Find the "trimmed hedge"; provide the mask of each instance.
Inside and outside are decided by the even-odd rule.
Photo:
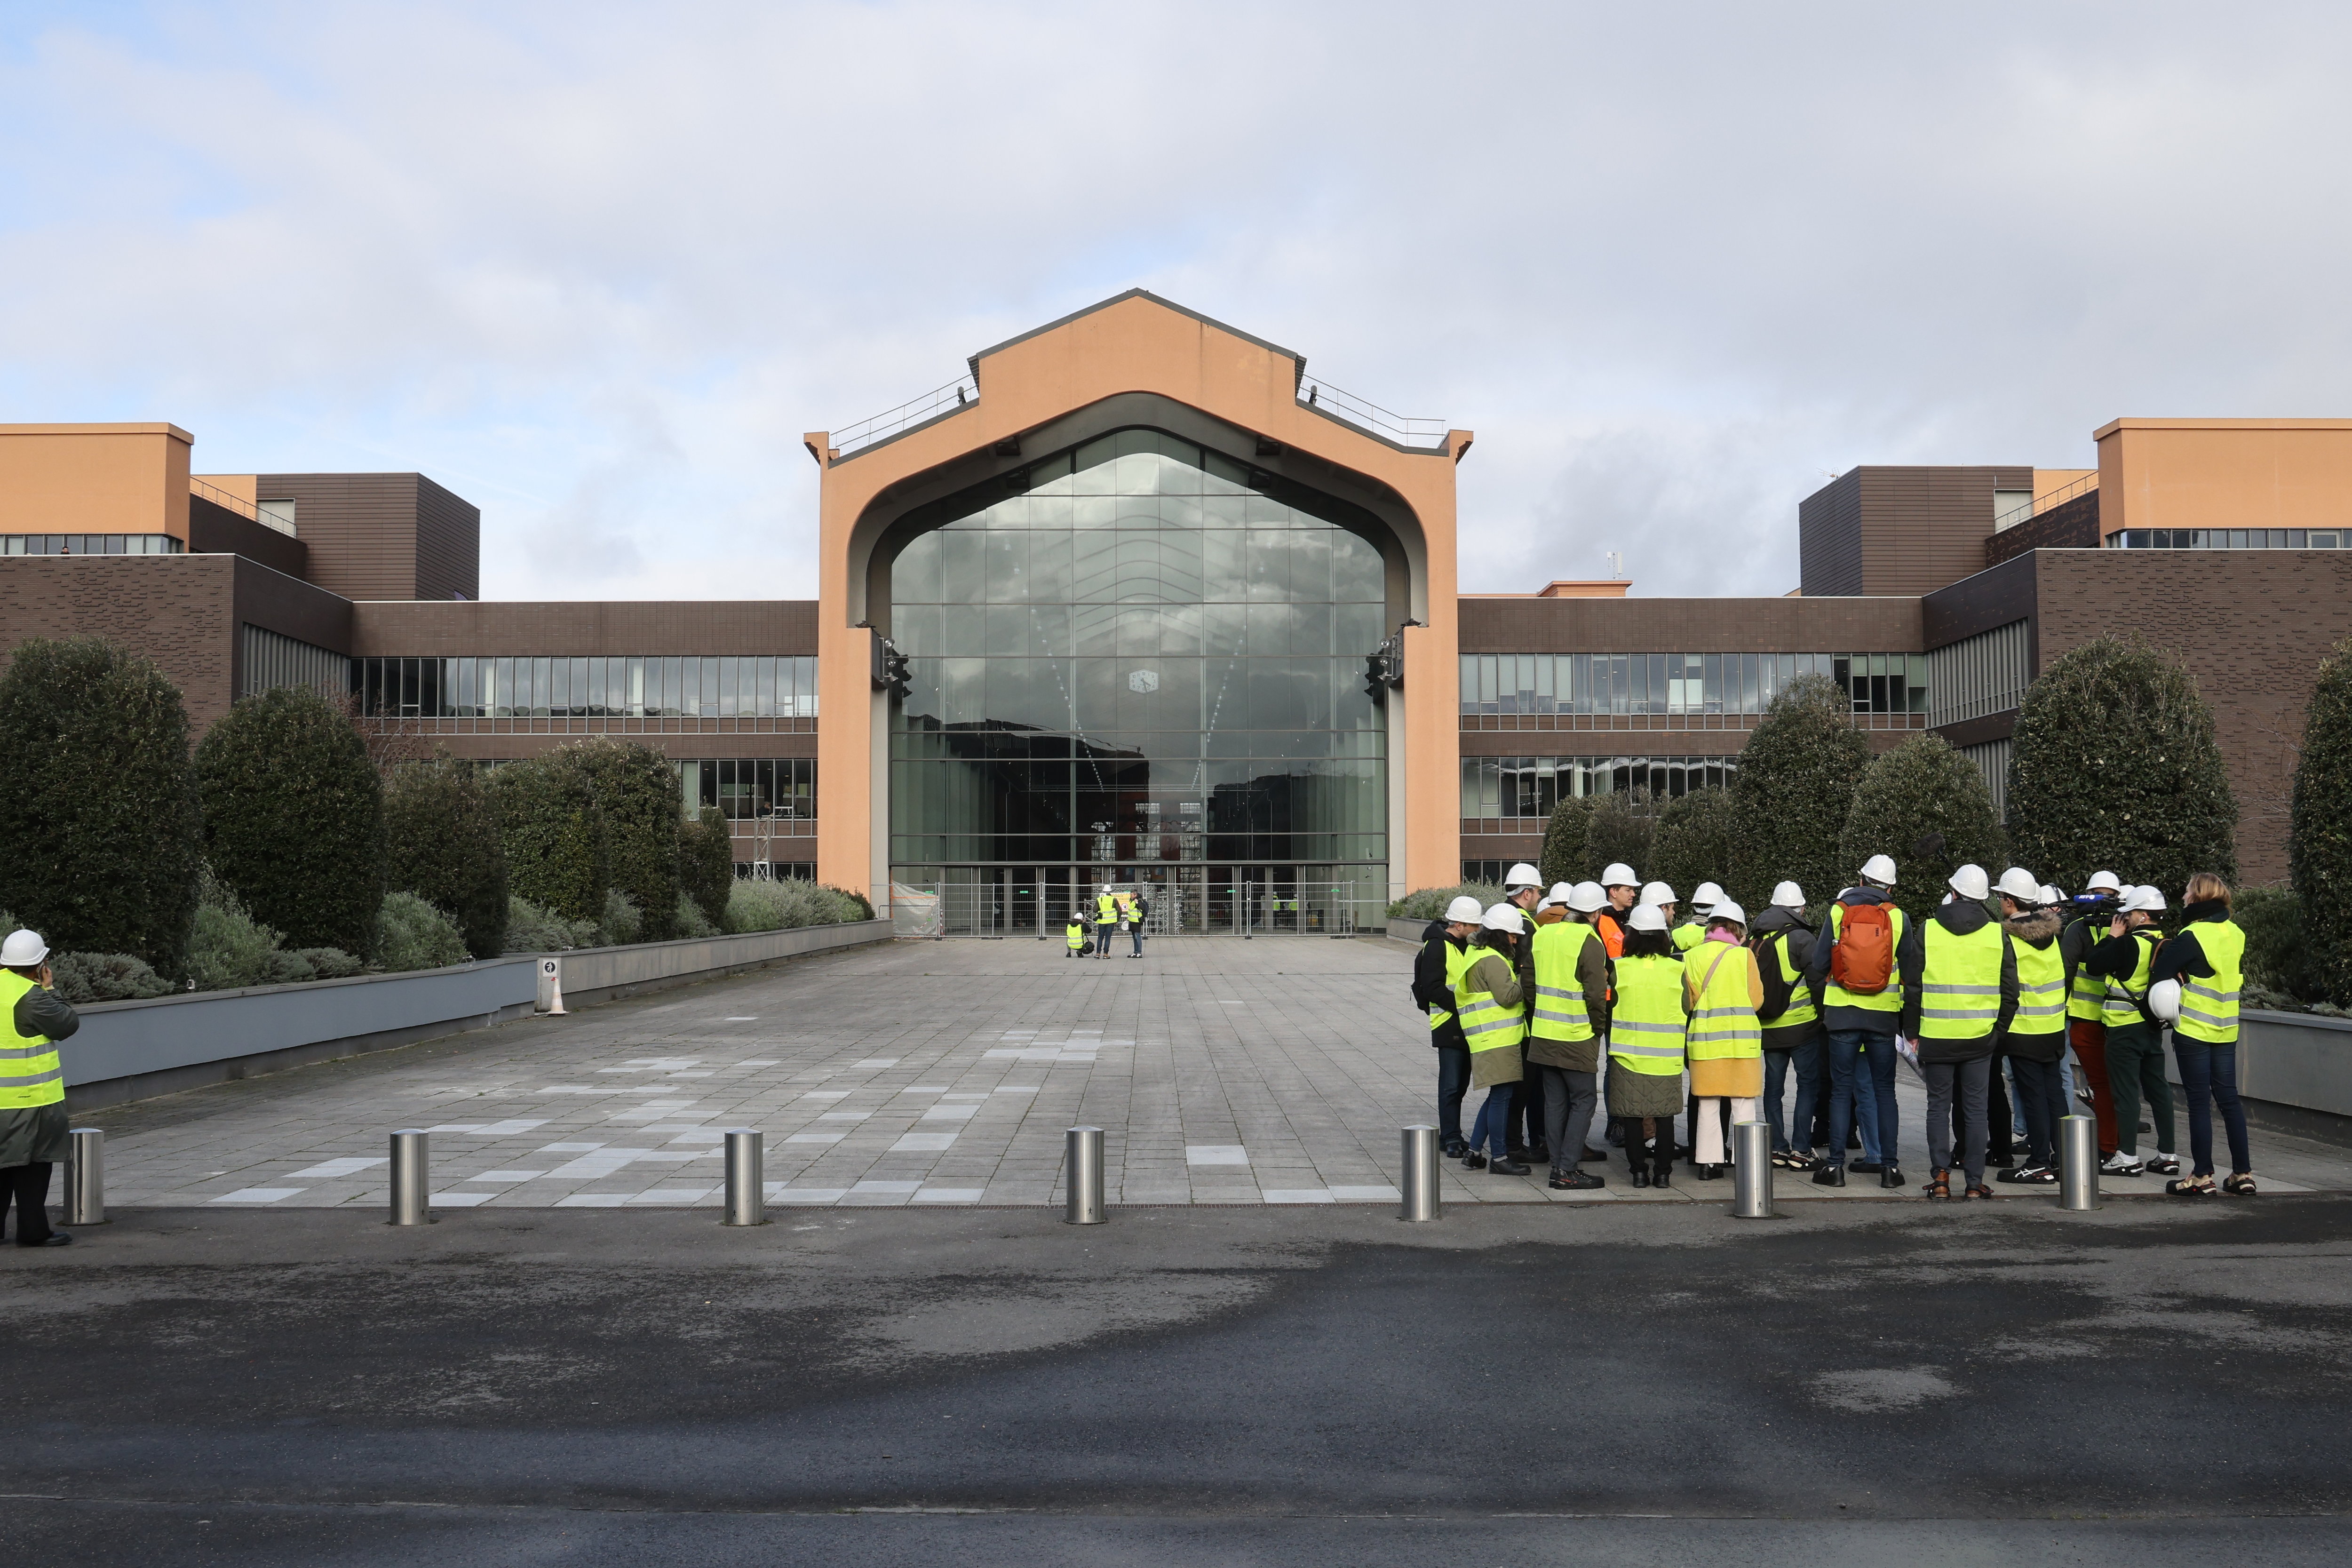
[[[489,775],[488,789],[507,860],[511,897],[529,900],[567,921],[594,924],[603,920],[610,880],[605,831],[593,779],[562,750],[500,765]]]
[[[1731,879],[1718,879],[1751,915],[1765,906],[1779,880],[1795,880],[1813,907],[1822,906],[1854,879],[1860,862],[1847,859],[1840,845],[1856,786],[1873,762],[1870,742],[1852,723],[1850,699],[1838,684],[1827,676],[1801,676],[1778,693],[1749,736],[1727,786],[1732,804]]]
[[[611,736],[599,736],[559,747],[558,752],[591,779],[605,835],[609,887],[628,899],[638,912],[636,941],[663,941],[675,935],[676,909],[680,890],[680,783],[677,770],[667,757],[646,745]]]
[[[206,855],[215,874],[254,918],[299,946],[333,947],[366,957],[375,953],[384,867],[383,786],[362,738],[343,710],[308,687],[283,687],[238,700],[205,736],[194,755]]]
[[[1646,880],[1654,875],[1646,869],[1651,861],[1659,808],[1652,799],[1619,790],[1592,799],[1588,817],[1584,854],[1595,879],[1612,863],[1622,861]]]
[[[2290,876],[2302,909],[2301,927],[2312,981],[2336,1005],[2352,1007],[2352,640],[2347,640],[2322,665],[2306,715],[2291,807]]]
[[[1895,858],[1899,875],[1894,901],[1916,921],[1928,916],[1948,893],[1948,879],[1961,864],[1975,863],[1994,879],[2009,866],[2006,837],[1996,818],[1990,791],[1979,768],[1938,736],[1921,734],[1876,758],[1854,790],[1839,847],[1843,863],[1858,868],[1873,853],[1886,853]]]
[[[1592,798],[1571,796],[1559,799],[1548,820],[1538,866],[1547,889],[1562,881],[1573,883],[1594,879],[1601,868],[1588,864],[1586,852]]]
[[[1652,875],[1675,889],[1683,912],[1687,914],[1692,894],[1702,882],[1713,880],[1729,890],[1734,880],[1731,858],[1736,816],[1727,790],[1706,787],[1669,801],[1660,813],[1651,851]],[[1761,905],[1748,908],[1751,917]]]
[[[1475,882],[1413,891],[1390,904],[1387,913],[1390,919],[1435,920],[1441,917],[1454,897],[1467,895],[1477,900],[1483,910],[1503,901],[1505,893],[1499,885]]]
[[[186,711],[179,691],[154,665],[91,637],[64,640],[29,639],[16,646],[0,685],[0,900],[57,949],[134,956],[167,978],[184,978],[200,857],[200,823]]]
[[[479,770],[469,762],[443,755],[425,761],[396,763],[386,778],[384,795],[387,850],[385,882],[388,891],[412,893],[451,917],[463,934],[469,952],[476,958],[496,957],[502,950],[509,900],[509,874],[496,813]]]
[[[406,972],[466,963],[472,954],[455,923],[440,910],[415,894],[404,891],[386,895],[380,914],[383,933],[383,968],[387,972]]]
[[[731,890],[735,881],[732,840],[727,824],[717,807],[701,807],[696,820],[680,823],[676,829],[683,891],[699,910],[705,920],[714,926],[723,928],[727,920]]]

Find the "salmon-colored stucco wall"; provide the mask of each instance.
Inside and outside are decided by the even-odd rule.
[[[2096,432],[2100,462],[2101,529],[2104,535],[2127,528],[2241,529],[2300,529],[2352,527],[2352,419],[2221,420],[2126,418],[2113,422]]]
[[[1453,883],[1459,871],[1454,467],[1471,435],[1452,431],[1442,452],[1404,453],[1297,405],[1296,359],[1149,298],[1129,296],[989,353],[978,362],[979,399],[951,417],[845,460],[832,455],[822,432],[807,438],[824,468],[820,500],[820,617],[819,878],[845,887],[872,888],[887,876],[885,805],[873,784],[884,738],[870,679],[870,634],[863,628],[863,558],[852,581],[851,536],[869,506],[890,487],[1069,413],[1125,393],[1153,393],[1387,485],[1406,500],[1425,536],[1425,562],[1416,573],[1412,614],[1427,625],[1404,632],[1405,689],[1391,699],[1391,742],[1408,761],[1402,811],[1391,796],[1391,878],[1409,887]]]
[[[191,435],[169,424],[120,425],[0,425],[0,533],[163,533],[187,540]]]

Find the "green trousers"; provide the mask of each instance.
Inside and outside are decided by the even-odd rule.
[[[2126,1158],[2137,1157],[2137,1142],[2142,1096],[2146,1098],[2155,1127],[2158,1152],[2168,1155],[2174,1152],[2174,1110],[2171,1091],[2166,1074],[2161,1033],[2144,1022],[2123,1026],[2107,1025],[2105,1056],[2116,1111],[2118,1145]]]

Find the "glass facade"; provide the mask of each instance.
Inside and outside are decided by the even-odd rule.
[[[968,510],[903,544],[890,567],[890,638],[909,658],[910,693],[891,712],[890,841],[894,877],[918,885],[997,879],[991,867],[1034,871],[1034,881],[1060,888],[1121,869],[1160,883],[1185,910],[1184,927],[1221,925],[1215,900],[1243,883],[1359,884],[1366,900],[1387,898],[1385,710],[1366,688],[1365,661],[1391,629],[1383,561],[1369,519],[1163,433],[1131,428],[1032,466],[1020,479],[967,496]],[[1169,862],[1202,868],[1191,876],[1159,876]]]
[[[1666,799],[1704,788],[1724,786],[1738,766],[1737,753],[1715,756],[1610,756],[1464,757],[1461,762],[1462,816],[1465,819],[1547,819],[1559,800],[1628,790]]]
[[[813,657],[523,656],[444,658],[379,657],[350,660],[351,687],[366,718],[427,721],[575,720],[580,729],[635,729],[638,721],[814,720],[817,715],[816,659]]]
[[[0,555],[184,554],[186,546],[176,537],[162,534],[0,534]]]
[[[779,824],[814,821],[815,760],[812,758],[782,759],[688,759],[678,762],[682,784],[682,804],[689,816],[699,807],[716,807],[730,822],[772,820]]]
[[[2123,531],[2106,537],[2107,548],[2145,549],[2327,549],[2352,548],[2352,524],[2341,529],[2314,530],[2242,530],[2168,529]]]
[[[1465,715],[1759,715],[1780,688],[1802,675],[1826,675],[1847,689],[1856,716],[1925,715],[1928,690],[1927,655],[1893,653],[1720,653],[1636,654],[1464,654],[1460,672],[1461,712]]]

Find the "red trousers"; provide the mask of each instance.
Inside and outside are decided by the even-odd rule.
[[[2093,1098],[2101,1156],[2116,1153],[2119,1147],[2116,1116],[2105,1054],[2105,1025],[2099,1019],[2069,1018],[2071,1044],[2083,1071],[2076,1087],[2087,1088]]]

